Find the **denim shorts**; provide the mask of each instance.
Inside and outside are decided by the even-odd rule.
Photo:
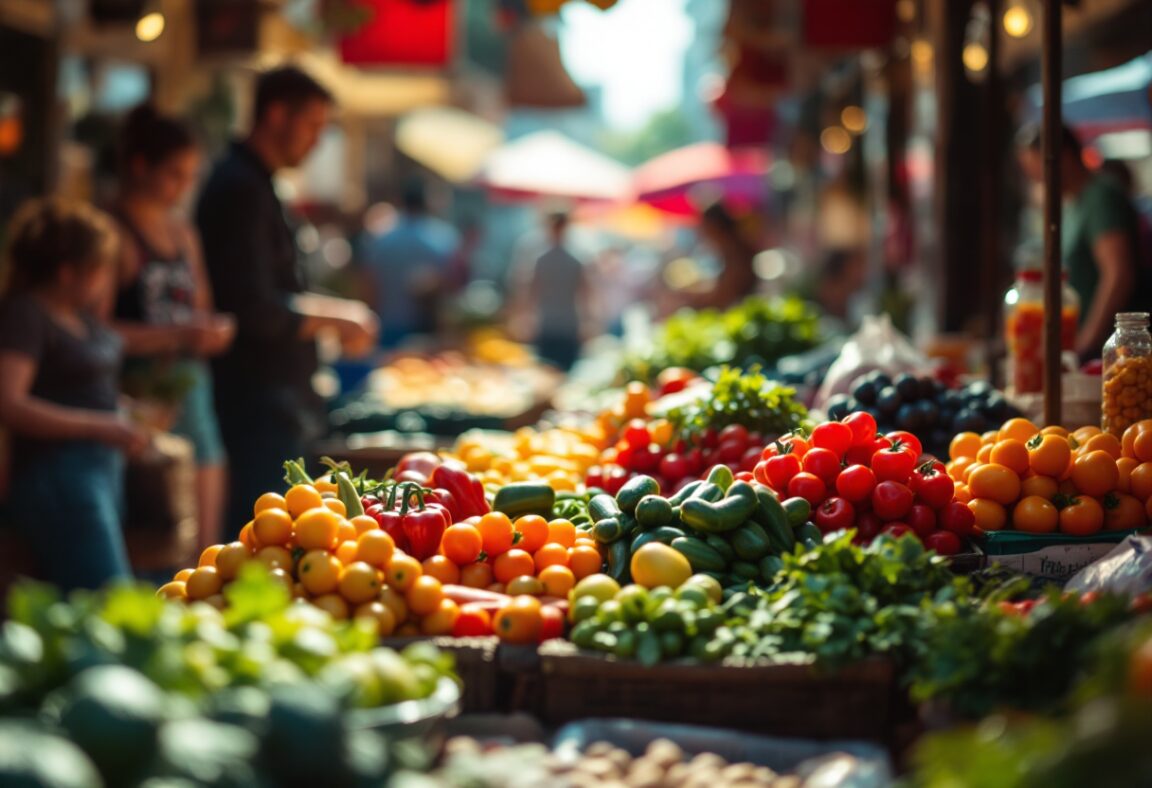
[[[194,445],[196,464],[202,466],[218,465],[224,461],[225,451],[215,408],[211,370],[205,362],[188,360],[181,363],[192,379],[192,384],[183,402],[180,417],[171,432],[187,439]]]
[[[124,457],[117,449],[96,442],[74,441],[46,445],[20,461],[13,469],[9,493],[9,515],[14,526],[30,545],[43,578],[64,589],[97,588],[113,580],[131,577],[131,573],[122,530]]]

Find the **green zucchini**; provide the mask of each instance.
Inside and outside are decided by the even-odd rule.
[[[515,482],[498,489],[493,504],[493,509],[504,513],[514,520],[524,515],[533,514],[539,515],[547,519],[551,518],[555,499],[555,491],[548,484],[533,482]]]
[[[612,517],[618,517],[622,513],[614,497],[605,493],[601,493],[592,497],[588,505],[588,513],[590,518],[595,522]]]
[[[662,526],[672,522],[673,516],[673,509],[669,501],[657,495],[648,495],[640,500],[635,509],[635,516],[642,528],[650,528]]]
[[[640,501],[645,497],[651,495],[659,495],[660,491],[659,483],[652,476],[638,475],[627,481],[616,495],[616,501],[621,510],[626,513],[631,514],[635,511]]]
[[[693,537],[681,537],[671,541],[671,546],[687,558],[693,570],[698,572],[703,571],[721,571],[725,568],[726,563],[720,553],[701,540]]]
[[[768,534],[763,527],[754,521],[750,521],[729,535],[730,542],[737,556],[744,561],[758,561],[772,551]]]
[[[613,543],[621,539],[625,534],[624,528],[620,520],[614,517],[610,517],[599,521],[593,526],[592,533],[593,537],[597,542],[604,543]]]
[[[763,527],[767,534],[772,551],[778,555],[791,552],[796,540],[792,529],[789,525],[786,512],[774,493],[766,489],[757,489],[758,507],[752,518]]]

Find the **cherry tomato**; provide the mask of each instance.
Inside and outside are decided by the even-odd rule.
[[[814,522],[824,533],[852,528],[855,521],[855,512],[851,504],[842,498],[832,497],[824,501],[815,511]]]
[[[1073,463],[1071,479],[1077,490],[1086,495],[1096,497],[1101,497],[1114,490],[1119,482],[1119,472],[1114,458],[1103,450],[1095,450],[1083,456],[1077,457]]]
[[[986,464],[972,471],[968,483],[973,498],[985,498],[1006,506],[1013,504],[1019,499],[1021,490],[1021,482],[1019,476],[1009,468],[996,464]]]
[[[881,531],[884,525],[883,521],[873,512],[868,511],[857,514],[855,526],[857,533],[856,542],[864,544],[871,542]]]
[[[863,411],[850,414],[843,419],[842,423],[850,428],[852,435],[852,447],[863,447],[873,441],[877,433],[877,424],[875,418],[869,413]]]
[[[779,442],[785,446],[791,446],[791,451],[801,457],[811,448],[811,443],[800,434],[794,433],[782,437]]]
[[[910,510],[914,501],[914,497],[911,491],[906,485],[893,481],[880,481],[873,491],[871,499],[873,511],[885,522],[902,519]]]
[[[720,445],[730,441],[738,443],[743,446],[747,446],[749,442],[749,433],[745,426],[738,423],[727,425],[722,429],[718,436]]]
[[[887,433],[886,438],[891,441],[894,445],[901,444],[910,449],[915,461],[923,454],[923,448],[921,442],[915,435],[910,432],[904,431],[896,431]]]
[[[780,492],[787,491],[790,481],[803,470],[800,458],[795,453],[787,453],[778,455],[767,460],[763,464],[765,468],[764,474],[769,486]]]
[[[1131,495],[1122,493],[1108,495],[1104,502],[1105,526],[1106,530],[1126,530],[1145,526],[1146,516],[1145,507],[1138,499]]]
[[[916,457],[912,454],[910,449],[895,443],[892,447],[879,451],[872,457],[871,466],[879,482],[890,481],[906,484],[910,479],[916,464]]]
[[[454,624],[452,633],[453,637],[487,636],[494,634],[490,613],[485,608],[476,603],[469,603],[462,606]]]
[[[593,466],[588,469],[585,478],[585,483],[588,488],[603,488],[604,482],[604,475],[601,466]]]
[[[755,479],[754,475],[750,472],[746,471],[734,472],[734,480],[743,481],[751,484]]]
[[[526,595],[520,595],[513,598],[497,611],[493,620],[493,627],[499,637],[503,640],[514,643],[529,643],[537,641],[542,627],[542,609],[540,601],[534,597]]]
[[[819,447],[814,447],[805,454],[802,460],[802,470],[818,477],[828,486],[833,486],[841,471],[841,467],[839,455],[830,449]]]
[[[920,501],[934,509],[941,508],[953,500],[955,491],[953,481],[938,463],[926,463],[914,472],[910,481],[910,486],[913,492]]]
[[[954,501],[942,509],[938,515],[938,526],[942,529],[955,534],[960,537],[965,538],[975,535],[975,525],[976,519],[974,514],[965,503]]]
[[[615,463],[620,466],[628,470],[634,470],[634,466],[637,449],[627,445],[622,446],[624,447],[616,449],[616,454]]]
[[[614,465],[607,470],[604,477],[602,487],[606,493],[614,496],[621,489],[628,479],[630,475],[627,470],[618,465]]]
[[[949,531],[936,531],[924,537],[924,543],[927,548],[934,551],[940,555],[948,556],[958,554],[962,549],[962,543],[960,538],[956,534]]]
[[[853,443],[853,431],[848,425],[838,422],[825,422],[814,428],[811,438],[811,447],[826,449],[834,453],[837,458],[841,458]]]
[[[1059,523],[1059,513],[1055,505],[1043,497],[1032,495],[1021,499],[1012,511],[1012,525],[1015,530],[1032,533],[1049,533],[1055,531]]]
[[[863,501],[870,500],[872,492],[877,482],[875,475],[871,469],[863,465],[853,465],[843,470],[836,479],[835,486],[837,493],[845,499],[854,504]]]
[[[702,448],[707,449],[715,449],[719,444],[719,436],[717,431],[711,428],[708,428],[703,431],[699,437],[699,443]]]
[[[688,476],[694,476],[699,475],[703,470],[705,466],[703,455],[703,451],[699,448],[694,448],[684,455],[685,459],[688,464],[689,469]]]
[[[1095,499],[1088,496],[1081,496],[1060,511],[1060,530],[1064,533],[1081,536],[1091,535],[1099,531],[1104,526],[1104,510]]]
[[[541,619],[538,640],[542,642],[552,639],[563,638],[565,629],[565,615],[556,605],[544,605],[540,611]]]
[[[632,459],[632,469],[639,473],[651,474],[657,471],[663,456],[663,451],[657,444],[650,444],[649,446],[635,449]]]
[[[913,505],[905,517],[904,522],[919,536],[923,539],[937,530],[937,516],[933,508],[922,503]]]
[[[787,493],[789,497],[800,497],[808,501],[811,506],[815,507],[819,505],[826,495],[826,486],[820,478],[807,472],[801,472],[792,477],[787,486]]]
[[[725,464],[732,463],[738,463],[741,459],[745,451],[746,445],[743,441],[733,440],[726,440],[721,442],[717,450],[717,457],[720,462]]]
[[[660,475],[674,482],[692,474],[689,462],[683,455],[676,453],[671,453],[666,455],[661,459],[659,469]]]
[[[632,419],[628,423],[623,432],[622,438],[627,445],[636,448],[644,448],[648,446],[651,441],[651,436],[645,421],[641,419]]]
[[[899,538],[907,534],[915,534],[909,526],[902,522],[895,521],[887,524],[883,527],[881,532],[895,538]]]
[[[660,388],[660,395],[664,396],[681,391],[698,377],[693,371],[684,368],[672,367],[661,371],[656,381]]]
[[[740,464],[741,470],[751,472],[754,470],[755,466],[759,463],[761,450],[754,445],[746,449],[740,460]]]

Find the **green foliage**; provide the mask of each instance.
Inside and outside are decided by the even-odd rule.
[[[754,364],[771,365],[783,357],[803,352],[816,346],[821,340],[816,309],[811,304],[794,297],[771,299],[752,297],[724,312],[714,310],[683,310],[670,317],[658,331],[651,348],[625,360],[625,369],[630,379],[651,382],[661,370],[673,367],[683,367],[700,372],[717,365],[726,364],[744,367]]]
[[[731,424],[738,423],[764,436],[785,434],[798,427],[807,416],[807,409],[795,399],[795,390],[771,381],[761,373],[760,366],[754,366],[746,372],[734,367],[724,367],[720,372],[709,395],[698,400],[671,409],[667,415],[681,434],[697,434],[708,428],[719,430]]]

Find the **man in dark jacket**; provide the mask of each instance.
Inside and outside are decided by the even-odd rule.
[[[283,461],[304,455],[308,442],[323,432],[323,410],[311,383],[318,366],[315,337],[323,331],[335,334],[348,354],[366,353],[373,347],[378,323],[370,310],[361,303],[308,293],[299,264],[294,236],[272,182],[277,170],[299,166],[315,146],[328,122],[332,106],[331,94],[302,71],[290,67],[264,73],[257,83],[252,131],[247,138],[234,144],[212,172],[198,203],[196,215],[217,309],[237,316],[237,336],[231,350],[218,358],[214,366],[216,403],[222,435],[229,455],[231,484],[226,533],[236,534],[252,517],[252,505],[261,492],[282,490]]]

